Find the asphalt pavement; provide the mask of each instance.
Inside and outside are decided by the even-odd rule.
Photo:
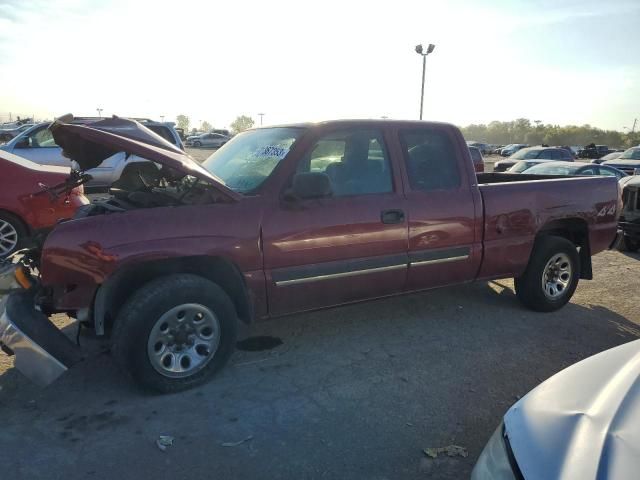
[[[611,347],[640,338],[640,311],[636,294],[640,289],[640,256],[607,251],[594,258],[595,281],[582,281],[571,303],[558,312],[543,314],[527,311],[518,304],[509,280],[454,287],[272,320],[255,325],[227,368],[207,385],[180,394],[155,396],[141,392],[118,372],[104,343],[86,333],[80,339],[92,355],[45,390],[36,387],[20,375],[6,356],[0,360],[0,476],[4,479],[118,479],[164,478],[187,479],[335,479],[466,479],[482,448],[509,406],[540,382],[574,362]],[[422,449],[454,444],[467,448],[468,457],[428,458]],[[161,435],[173,437],[165,440],[165,451],[156,444]],[[67,326],[67,333],[73,335],[74,325]]]

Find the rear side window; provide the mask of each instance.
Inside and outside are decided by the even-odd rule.
[[[38,148],[57,147],[50,130],[45,127],[31,133],[28,138],[29,143],[29,147],[34,148]]]
[[[159,135],[173,145],[175,145],[176,141],[170,130],[166,127],[158,125],[147,125],[145,126],[155,133]]]
[[[457,159],[453,143],[444,131],[424,130],[401,131],[400,137],[406,164],[410,186],[414,190],[428,191],[454,189],[460,186],[461,182]]]
[[[560,152],[561,156],[563,160],[572,160],[573,158],[569,151],[568,151],[565,149],[561,149]]]

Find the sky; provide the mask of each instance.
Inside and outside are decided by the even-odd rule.
[[[417,43],[437,45],[433,53],[427,57],[424,118],[462,125],[527,118],[553,124],[587,124],[620,131],[640,115],[640,0],[489,0],[301,1],[275,0],[191,1],[135,0],[0,0],[0,120],[6,121],[9,114],[51,118],[70,112],[78,116],[96,116],[98,106],[103,114],[174,120],[178,114],[189,115],[193,127],[206,120],[219,129],[228,126],[236,116],[264,114],[264,125],[338,118],[418,118],[422,61],[413,49]]]

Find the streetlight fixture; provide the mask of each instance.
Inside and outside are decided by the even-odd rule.
[[[429,44],[425,52],[421,43],[415,47],[415,52],[422,56],[423,63],[422,76],[421,96],[420,105],[420,120],[422,120],[423,114],[424,87],[425,83],[426,56],[433,52],[435,48],[435,44]]]
[[[96,109],[99,115],[99,118],[101,118],[101,113],[103,110],[103,109],[98,107],[97,109]]]
[[[258,113],[258,114],[260,117],[260,126],[264,125],[263,124],[263,116],[266,114],[264,113]]]
[[[165,115],[164,117],[164,115],[160,115],[161,121],[163,124],[164,122]]]

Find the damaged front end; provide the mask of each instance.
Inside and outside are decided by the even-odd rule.
[[[12,260],[5,260],[0,263],[0,348],[9,355],[15,356],[15,367],[31,380],[42,386],[48,385],[82,359],[80,349],[42,313],[36,305],[36,298],[39,293],[39,283],[33,273],[28,251],[26,255],[19,252]]]

